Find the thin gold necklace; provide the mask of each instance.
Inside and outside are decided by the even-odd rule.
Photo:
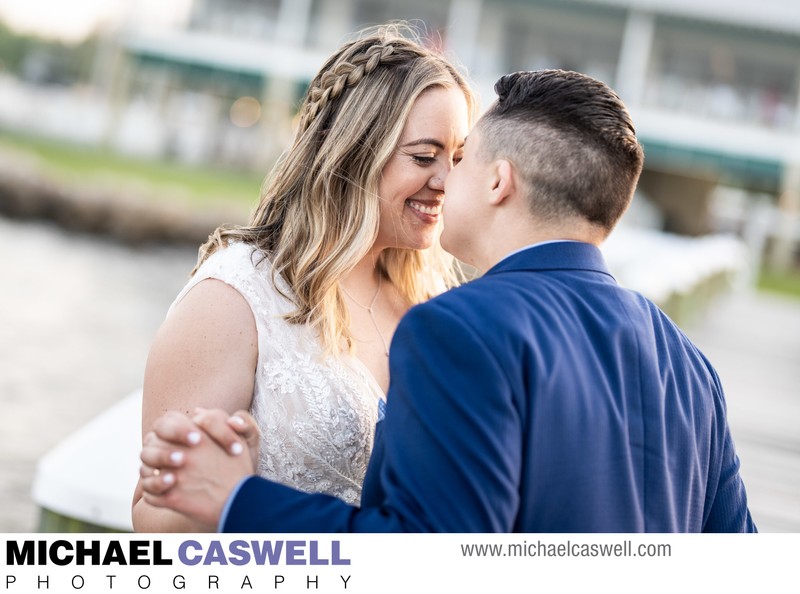
[[[343,291],[354,303],[368,312],[373,325],[381,340],[384,347],[385,355],[389,357],[389,349],[387,341],[380,329],[375,317],[374,306],[379,295],[382,285],[382,275],[380,275],[379,280],[378,287],[374,296],[369,306],[365,306],[359,302],[341,285],[340,286]]]

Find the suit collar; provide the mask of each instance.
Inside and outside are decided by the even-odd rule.
[[[538,245],[534,245],[514,253],[502,260],[484,274],[489,275],[504,272],[525,270],[534,271],[579,270],[600,272],[613,278],[598,247],[591,244],[573,241],[551,242]]]

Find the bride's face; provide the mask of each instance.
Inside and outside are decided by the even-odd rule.
[[[391,247],[422,249],[430,247],[437,238],[444,196],[444,181],[452,168],[460,159],[468,129],[468,106],[463,92],[456,87],[427,89],[414,103],[394,153],[383,169],[379,186],[380,208],[380,221],[376,247],[381,249]]]

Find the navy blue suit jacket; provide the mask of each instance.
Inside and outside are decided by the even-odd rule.
[[[728,426],[722,387],[710,363],[665,314],[641,295],[620,287],[607,270],[598,248],[575,241],[538,245],[506,258],[477,280],[413,308],[402,320],[392,342],[390,364],[391,380],[385,419],[379,424],[376,445],[365,480],[360,509],[323,494],[308,495],[255,476],[245,481],[233,498],[222,528],[227,532],[441,531],[446,532],[724,532],[755,531]]]

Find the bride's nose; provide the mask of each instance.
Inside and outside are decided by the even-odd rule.
[[[440,168],[435,174],[430,177],[428,184],[429,188],[435,191],[442,192],[444,191],[444,183],[447,176],[452,168],[449,164]]]

